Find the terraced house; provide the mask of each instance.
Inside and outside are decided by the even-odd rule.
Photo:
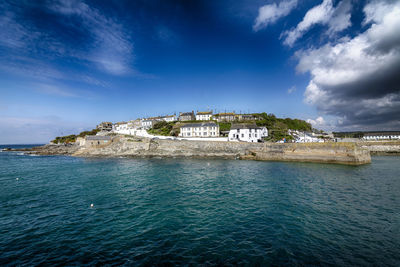
[[[208,122],[206,123],[191,123],[183,125],[180,128],[180,132],[179,136],[184,137],[218,137],[219,135],[219,125],[213,122]]]
[[[180,112],[179,119],[179,121],[191,121],[196,119],[195,114],[194,116],[194,111],[190,112],[183,112],[185,113]]]
[[[231,122],[236,120],[236,116],[234,112],[230,113],[219,113],[214,115],[214,118],[219,122]]]

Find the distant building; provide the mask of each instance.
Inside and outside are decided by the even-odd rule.
[[[86,136],[85,137],[85,142],[81,143],[88,147],[97,147],[110,144],[110,143],[114,141],[112,139],[110,136],[88,135]]]
[[[180,132],[179,136],[184,137],[218,137],[219,135],[219,125],[213,122],[208,122],[206,123],[191,123],[183,125],[180,128]]]
[[[179,121],[192,121],[196,119],[194,113],[194,111],[190,112],[186,112],[184,113],[180,112],[179,119]]]
[[[237,114],[236,117],[238,121],[253,121],[258,120],[258,117],[256,115],[252,114]]]
[[[169,115],[167,116],[161,116],[160,119],[165,121],[168,122],[172,122],[176,121],[176,116],[174,115]]]
[[[152,128],[153,126],[157,121],[158,120],[150,119],[142,119],[141,122],[141,126],[142,128],[147,130],[148,129]]]
[[[219,122],[230,122],[235,121],[236,117],[235,113],[233,112],[231,113],[219,113],[214,115],[213,117]]]
[[[126,122],[118,122],[114,124],[112,128],[112,129],[114,132],[118,132],[123,131],[128,129],[128,123]]]
[[[257,142],[261,141],[263,137],[267,137],[268,136],[268,132],[267,128],[263,127],[258,127],[257,125],[253,124],[233,124],[229,132],[228,139],[230,141],[234,141],[253,142]]]
[[[369,141],[388,140],[399,140],[400,138],[400,131],[377,131],[375,132],[364,132],[363,135],[363,140]]]
[[[205,121],[211,120],[212,115],[212,111],[208,111],[204,112],[197,112],[196,115],[196,120]]]
[[[316,134],[308,132],[302,132],[297,130],[293,130],[289,129],[288,132],[289,135],[291,135],[296,143],[311,143],[324,142],[324,139],[318,137]]]
[[[97,129],[99,129],[101,131],[111,131],[113,128],[113,124],[110,122],[104,122],[100,123],[98,126],[97,124]]]
[[[132,130],[137,130],[141,128],[141,121],[139,120],[132,120],[128,122],[118,122],[113,125],[113,132],[121,134],[132,134]]]

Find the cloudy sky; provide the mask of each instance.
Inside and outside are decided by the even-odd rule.
[[[2,0],[0,6],[0,144],[21,143],[45,143],[56,136],[70,134],[93,128],[101,121],[115,122],[143,117],[176,113],[183,111],[214,109],[218,111],[263,112],[273,113],[280,117],[294,117],[308,120],[317,128],[328,130],[400,130],[400,0],[285,0],[281,1],[265,0],[174,1],[170,0],[114,1],[14,1]]]

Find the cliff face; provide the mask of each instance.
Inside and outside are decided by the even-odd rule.
[[[335,163],[357,165],[370,163],[371,159],[369,151],[355,144],[349,143],[317,143],[295,144],[261,143],[222,142],[202,141],[189,141],[144,139],[120,137],[116,137],[112,143],[98,147],[83,147],[72,154],[75,156],[127,156],[150,157],[190,157],[213,158],[224,158],[256,160],[290,161],[313,162]]]

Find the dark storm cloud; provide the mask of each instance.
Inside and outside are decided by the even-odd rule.
[[[325,114],[339,116],[339,126],[370,129],[389,128],[400,128],[400,30],[400,1],[374,1],[367,4],[364,9],[365,16],[364,23],[368,29],[352,38],[346,37],[334,43],[329,43],[319,48],[314,48],[297,52],[296,55],[300,61],[296,69],[301,72],[310,72],[311,80],[305,92],[305,101],[314,105]]]

